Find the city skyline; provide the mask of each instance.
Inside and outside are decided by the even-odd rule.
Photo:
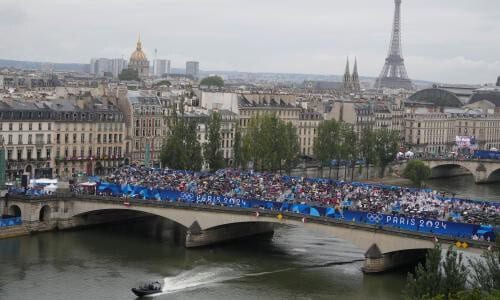
[[[394,1],[374,1],[358,0],[347,3],[339,1],[314,1],[306,5],[298,1],[275,1],[271,3],[260,1],[251,2],[219,0],[207,1],[149,1],[146,5],[136,1],[124,3],[111,0],[94,3],[75,1],[68,5],[65,1],[51,1],[55,6],[28,0],[21,4],[8,0],[0,4],[0,33],[7,37],[0,47],[0,58],[37,61],[88,63],[91,57],[128,58],[140,32],[147,58],[153,59],[154,49],[158,49],[158,57],[172,60],[172,67],[182,67],[187,60],[201,61],[204,70],[321,74],[341,74],[344,68],[346,55],[358,57],[360,76],[377,77],[386,56],[392,22]],[[500,43],[494,43],[494,32],[500,31],[500,4],[489,1],[429,1],[404,0],[402,9],[403,21],[402,38],[404,55],[410,79],[458,83],[477,83],[494,82],[499,74],[500,62],[496,54],[500,52]],[[83,22],[91,16],[93,23]]]

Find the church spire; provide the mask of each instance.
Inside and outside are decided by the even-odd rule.
[[[344,92],[349,93],[352,91],[352,85],[350,71],[349,62],[349,58],[347,58],[346,68],[345,71],[343,79],[343,88]]]
[[[137,43],[136,49],[139,51],[142,50],[142,46],[140,33],[139,32]]]
[[[358,72],[357,65],[357,58],[355,58],[355,60],[353,72],[351,82],[353,91],[358,92],[360,91],[360,85]]]

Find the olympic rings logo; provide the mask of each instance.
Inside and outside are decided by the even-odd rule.
[[[379,214],[369,213],[367,215],[367,219],[372,222],[379,223],[382,221],[383,217],[383,216]]]

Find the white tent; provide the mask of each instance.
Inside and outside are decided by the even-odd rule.
[[[408,151],[405,153],[405,157],[408,158],[410,158],[414,156],[414,153],[412,151]]]
[[[44,190],[45,190],[49,192],[55,192],[57,190],[57,186],[54,184],[50,184],[46,186],[45,185]]]
[[[30,180],[30,183],[33,185],[47,185],[52,184],[57,185],[58,181],[57,179],[39,178],[41,179],[34,179]]]

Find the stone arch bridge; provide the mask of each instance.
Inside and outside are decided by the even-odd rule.
[[[191,204],[140,200],[126,200],[118,198],[107,198],[92,196],[51,196],[42,198],[28,198],[12,197],[0,200],[5,214],[20,216],[30,232],[58,229],[66,229],[115,221],[131,218],[130,213],[159,216],[172,221],[185,228],[185,247],[204,246],[237,238],[273,231],[273,225],[300,226],[327,235],[345,240],[365,251],[364,271],[372,273],[380,272],[421,259],[425,256],[426,251],[434,246],[435,239],[433,235],[421,232],[412,232],[395,229],[355,223],[330,218],[309,216],[305,220],[303,215],[286,212]],[[488,243],[468,240],[469,247],[465,250],[479,253],[488,247]],[[457,241],[450,238],[438,237],[443,244],[453,244]]]
[[[442,178],[466,175],[471,174],[473,175],[475,183],[483,183],[500,182],[500,161],[494,160],[437,160],[427,159],[422,161],[431,168],[431,178]],[[406,166],[406,162],[401,165],[401,171]]]

